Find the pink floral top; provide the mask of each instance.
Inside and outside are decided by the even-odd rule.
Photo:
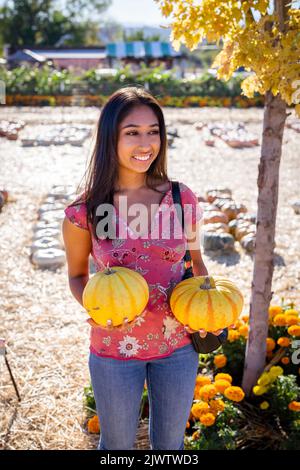
[[[142,314],[129,324],[121,331],[117,329],[109,331],[101,327],[92,326],[90,337],[90,351],[97,355],[124,360],[135,359],[146,360],[168,356],[176,349],[191,343],[190,333],[186,332],[183,325],[176,320],[170,308],[168,300],[174,286],[181,281],[184,270],[184,263],[183,259],[187,244],[185,235],[182,230],[177,215],[173,217],[171,212],[176,212],[174,207],[170,182],[170,187],[163,197],[152,221],[151,229],[147,236],[138,237],[134,232],[115,211],[114,221],[117,231],[118,225],[123,224],[127,237],[107,240],[103,239],[97,240],[92,236],[92,255],[97,271],[102,270],[109,261],[109,266],[125,266],[138,272],[147,280],[150,295],[148,303]],[[181,198],[184,209],[185,219],[194,224],[202,218],[203,212],[193,191],[184,184],[180,183]],[[86,222],[86,207],[83,202],[75,206],[68,205],[65,209],[65,213],[71,222],[81,228],[91,231],[90,223]],[[150,237],[155,229],[160,231],[158,237]],[[168,238],[164,232],[164,227],[168,227]],[[171,223],[165,225],[171,218]]]

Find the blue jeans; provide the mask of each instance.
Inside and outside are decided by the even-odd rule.
[[[144,388],[145,378],[147,382],[149,405],[149,436],[151,449],[178,450],[184,450],[184,438],[186,423],[189,417],[194,395],[195,380],[197,375],[199,355],[194,349],[192,343],[176,350],[168,357],[150,360],[130,360],[124,361],[116,359],[100,357],[90,352],[89,365],[91,378],[101,430],[98,450],[132,450],[135,442],[138,425],[141,398]]]

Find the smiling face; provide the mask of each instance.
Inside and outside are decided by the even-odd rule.
[[[119,166],[121,170],[136,173],[146,173],[151,164],[157,157],[159,153],[161,140],[160,141],[159,123],[158,119],[153,111],[149,106],[144,105],[140,105],[133,108],[127,116],[120,122],[118,136],[118,148],[117,146]]]

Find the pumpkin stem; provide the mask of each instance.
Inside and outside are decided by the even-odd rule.
[[[204,281],[201,285],[200,288],[204,290],[208,290],[214,288],[215,288],[215,284],[212,278],[207,276],[205,276],[205,280]]]
[[[108,261],[106,266],[105,273],[107,275],[109,275],[114,273],[117,271],[115,271],[109,266],[109,262]]]

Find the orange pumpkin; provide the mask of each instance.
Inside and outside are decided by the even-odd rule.
[[[203,222],[204,224],[215,223],[223,223],[227,224],[228,223],[228,219],[227,215],[220,211],[211,211],[207,212],[204,212],[203,218]]]
[[[191,278],[184,280],[175,286],[170,297],[170,306],[174,315],[179,322],[194,330],[204,329],[210,332],[225,328],[236,322],[243,308],[243,295],[235,284],[226,278],[221,276],[196,276]]]
[[[217,233],[224,232],[229,233],[229,228],[228,224],[222,223],[208,223],[210,224],[205,224],[205,228],[204,226],[205,232],[212,232]]]

